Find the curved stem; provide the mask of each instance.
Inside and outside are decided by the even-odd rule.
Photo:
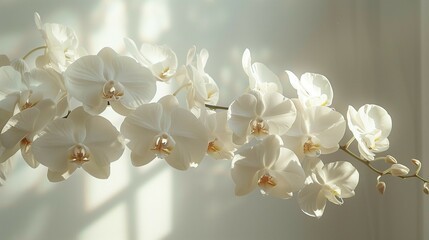
[[[360,162],[366,165],[367,167],[380,176],[385,175],[392,174],[388,171],[382,171],[378,169],[371,164],[371,161],[364,159],[358,156],[354,153],[348,149],[351,143],[353,142],[354,138],[352,138],[346,145],[340,146],[340,149]],[[416,171],[416,173],[410,175],[402,176],[396,176],[403,179],[416,178],[424,182],[424,183],[429,182],[429,179],[426,179],[420,175],[418,171]]]
[[[215,105],[205,104],[206,107],[214,110],[218,109],[222,110],[226,110],[230,109],[228,107],[220,106]]]
[[[33,53],[38,50],[45,49],[48,47],[46,46],[42,46],[35,48],[28,52],[22,59],[25,60]]]

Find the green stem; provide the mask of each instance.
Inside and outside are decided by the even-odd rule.
[[[222,110],[226,110],[230,109],[228,107],[220,106],[215,105],[205,104],[206,107],[214,110],[218,109]]]
[[[48,47],[46,46],[42,46],[35,48],[28,52],[22,59],[25,60],[33,53],[38,50],[45,49]]]

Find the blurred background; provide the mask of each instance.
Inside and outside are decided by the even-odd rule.
[[[65,24],[75,30],[82,45],[93,55],[107,45],[124,54],[123,36],[131,37],[139,47],[142,41],[168,45],[175,51],[181,64],[185,63],[186,52],[194,44],[198,49],[207,48],[210,54],[206,70],[217,82],[221,90],[220,105],[228,105],[247,87],[247,78],[241,67],[241,57],[245,47],[251,50],[253,60],[264,63],[283,80],[286,97],[296,97],[283,71],[287,69],[299,75],[305,72],[321,73],[330,80],[334,90],[334,108],[344,114],[349,104],[357,108],[368,102],[383,106],[393,118],[393,128],[390,138],[391,146],[389,153],[412,168],[409,159],[414,158],[422,159],[424,170],[429,177],[429,107],[429,0],[322,0],[233,0],[76,0],[72,1],[44,0],[0,0],[0,54],[6,54],[11,59],[20,57],[33,48],[44,44],[35,26],[33,14],[37,11],[45,22]],[[387,188],[384,197],[376,191],[376,175],[341,152],[323,157],[325,161],[350,160],[360,172],[360,181],[354,198],[346,199],[343,207],[328,203],[323,218],[316,220],[302,213],[295,199],[281,200],[263,196],[256,191],[244,197],[235,197],[229,161],[204,160],[198,168],[183,172],[172,169],[163,161],[154,161],[145,167],[132,167],[127,150],[121,159],[111,164],[111,177],[107,180],[94,179],[83,171],[78,171],[65,182],[53,184],[46,179],[46,169],[42,166],[34,170],[27,166],[22,159],[17,158],[7,183],[0,188],[0,239],[17,240],[162,239],[168,240],[185,239],[329,239],[333,240],[390,239],[429,239],[429,197],[422,194],[422,184],[416,181],[386,178]],[[110,118],[119,126],[121,118]],[[343,143],[351,136],[348,132]],[[107,111],[106,115],[116,115]]]

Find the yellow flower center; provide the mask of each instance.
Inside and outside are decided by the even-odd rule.
[[[273,187],[275,187],[277,184],[275,180],[272,176],[268,174],[265,174],[259,178],[258,182],[258,186],[262,188]]]
[[[251,134],[253,135],[260,136],[264,136],[269,134],[269,128],[268,124],[261,118],[259,117],[251,121],[250,125],[251,127]]]
[[[304,154],[315,157],[320,156],[321,152],[320,148],[320,144],[314,143],[311,138],[307,138],[309,139],[304,143],[303,148]]]
[[[124,91],[123,87],[119,84],[112,80],[110,80],[105,83],[103,87],[103,93],[102,91],[103,96],[102,97],[107,100],[113,100],[117,101],[118,100],[124,95]]]
[[[164,133],[159,136],[156,137],[153,147],[150,149],[153,151],[155,151],[157,156],[161,158],[163,158],[171,154],[172,150],[174,149],[174,145],[175,145],[174,141],[168,134]]]
[[[89,150],[86,146],[79,144],[76,145],[69,149],[69,161],[74,163],[80,166],[89,161],[90,154]]]

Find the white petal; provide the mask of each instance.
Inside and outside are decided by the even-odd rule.
[[[191,47],[188,51],[187,56],[186,66],[187,65],[191,65],[195,56],[196,52],[196,46]]]
[[[255,111],[257,102],[256,97],[250,94],[243,94],[230,105],[228,112],[228,125],[234,134],[240,137],[244,137],[248,134],[249,125],[251,120],[257,116]]]
[[[103,167],[120,158],[123,153],[124,149],[124,142],[118,131],[116,129],[108,120],[102,117],[98,116],[94,116],[86,121],[86,137],[83,144],[89,148],[94,161],[96,161],[96,166]]]
[[[320,194],[321,189],[322,189],[321,185],[315,183],[311,183],[311,184],[305,186],[299,193],[298,200],[301,210],[308,215],[314,217],[320,218],[323,214],[326,204],[326,199],[323,194]]]
[[[274,165],[270,169],[270,173],[272,173],[274,177],[278,177],[277,181],[282,184],[281,187],[283,189],[282,191],[290,192],[294,192],[300,190],[304,186],[304,182],[306,177],[303,169],[296,155],[290,150],[281,146],[280,150],[280,154],[277,160]]]
[[[110,175],[110,166],[109,164],[105,165],[98,165],[97,162],[103,162],[100,159],[96,160],[94,158],[90,158],[90,160],[82,165],[82,168],[91,175],[96,178],[103,179],[107,179]]]
[[[292,101],[286,98],[282,95],[276,92],[271,93],[264,94],[265,111],[263,114],[263,118],[268,122],[270,134],[275,134],[282,135],[286,133],[290,129],[294,122],[296,118],[296,109]]]
[[[318,106],[310,108],[309,113],[309,133],[314,135],[320,140],[321,144],[324,148],[328,148],[337,147],[339,142],[343,137],[345,132],[346,124],[344,118],[340,113],[335,111],[328,107]]]
[[[131,141],[127,144],[128,148],[136,155],[142,156],[146,156],[147,152],[152,148],[153,138],[165,130],[160,127],[163,111],[162,105],[157,103],[152,103],[143,105],[136,109],[131,115],[126,117],[123,122],[121,126],[120,130],[124,137]]]
[[[132,59],[128,57],[117,57],[113,63],[113,68],[115,71],[115,78],[114,80],[120,82],[124,87],[124,96],[120,100],[121,103],[128,108],[134,109],[146,102],[149,102],[154,96],[156,92],[156,82],[151,72],[147,69],[141,66]]]
[[[140,155],[135,152],[132,152],[131,155],[131,159],[133,166],[139,167],[147,164],[156,158],[156,156],[154,152],[149,149],[145,149],[147,150],[143,152],[142,151],[143,155]]]
[[[169,164],[177,169],[184,170],[193,164],[199,164],[204,157],[208,146],[208,136],[204,127],[194,115],[189,110],[178,108],[171,113],[171,126],[169,132],[174,139],[176,144],[171,154],[165,159]]]
[[[1,85],[0,92],[0,99],[11,93],[17,92],[21,90],[23,87],[21,83],[21,74],[12,67],[10,66],[4,66],[0,67],[0,87]]]
[[[67,89],[71,96],[75,98],[91,108],[94,108],[101,105],[103,102],[103,105],[107,105],[107,102],[102,99],[102,90],[106,80],[103,73],[104,64],[100,57],[96,56],[85,56],[80,58],[70,65],[65,72],[65,81]]]
[[[305,98],[309,97],[310,99],[315,98],[315,102],[319,106],[330,106],[332,103],[333,95],[333,91],[330,83],[328,79],[324,76],[319,74],[311,73],[306,73],[301,76],[301,84],[305,90],[308,94]],[[300,97],[301,100],[301,96]]]
[[[340,197],[345,198],[354,196],[354,191],[359,181],[359,174],[355,167],[351,163],[343,161],[336,162],[330,163],[324,166],[323,170],[325,174],[325,184],[333,184],[341,189],[341,193]]]
[[[277,75],[272,72],[267,66],[261,63],[257,62],[255,62],[252,66],[253,75],[254,75],[257,80],[257,84],[264,83],[274,84],[275,88],[275,89],[272,90],[279,92],[279,93],[283,93],[283,89],[279,79]]]
[[[382,131],[382,136],[381,134],[380,138],[386,138],[390,133],[392,126],[392,121],[390,116],[387,111],[383,108],[379,106],[375,105],[368,105],[368,104],[363,106],[363,112],[365,112],[368,116],[368,117],[374,121],[374,128],[379,129]],[[360,108],[359,111],[361,111]]]
[[[34,14],[34,18],[36,27],[40,30],[42,29],[43,23],[42,23],[40,15],[36,12]]]
[[[33,132],[34,126],[36,121],[39,117],[40,113],[40,110],[36,108],[29,108],[17,114],[10,119],[4,128],[2,133],[0,136],[0,140],[2,144],[5,148],[12,148],[22,140],[26,136]]]
[[[0,143],[0,163],[2,163],[10,159],[13,155],[17,153],[20,148],[20,144],[19,143],[17,144],[11,148],[5,149]]]
[[[257,173],[259,169],[239,164],[235,164],[231,170],[231,175],[233,180],[235,184],[235,193],[237,196],[241,196],[249,193],[254,190],[257,185]]]
[[[16,105],[19,97],[17,94],[9,94],[11,95],[7,95],[5,99],[0,100],[0,130],[3,129],[3,128],[12,116],[13,116],[15,108]]]
[[[5,55],[1,55],[0,53],[0,67],[5,66],[6,66],[10,65],[10,61],[8,57]]]
[[[150,64],[147,59],[144,58],[138,49],[134,41],[128,38],[124,38],[124,41],[126,48],[135,59],[141,64],[146,67],[149,67],[150,65]]]
[[[33,154],[31,145],[27,146],[23,145],[21,147],[21,154],[24,159],[29,166],[33,168],[37,168],[39,166],[39,162],[35,159]]]
[[[69,158],[69,149],[75,144],[74,137],[74,129],[72,123],[70,119],[57,119],[51,123],[47,129],[47,132],[33,142],[32,147],[32,151],[35,159],[43,165],[48,167],[51,171],[63,173],[67,171]]]

